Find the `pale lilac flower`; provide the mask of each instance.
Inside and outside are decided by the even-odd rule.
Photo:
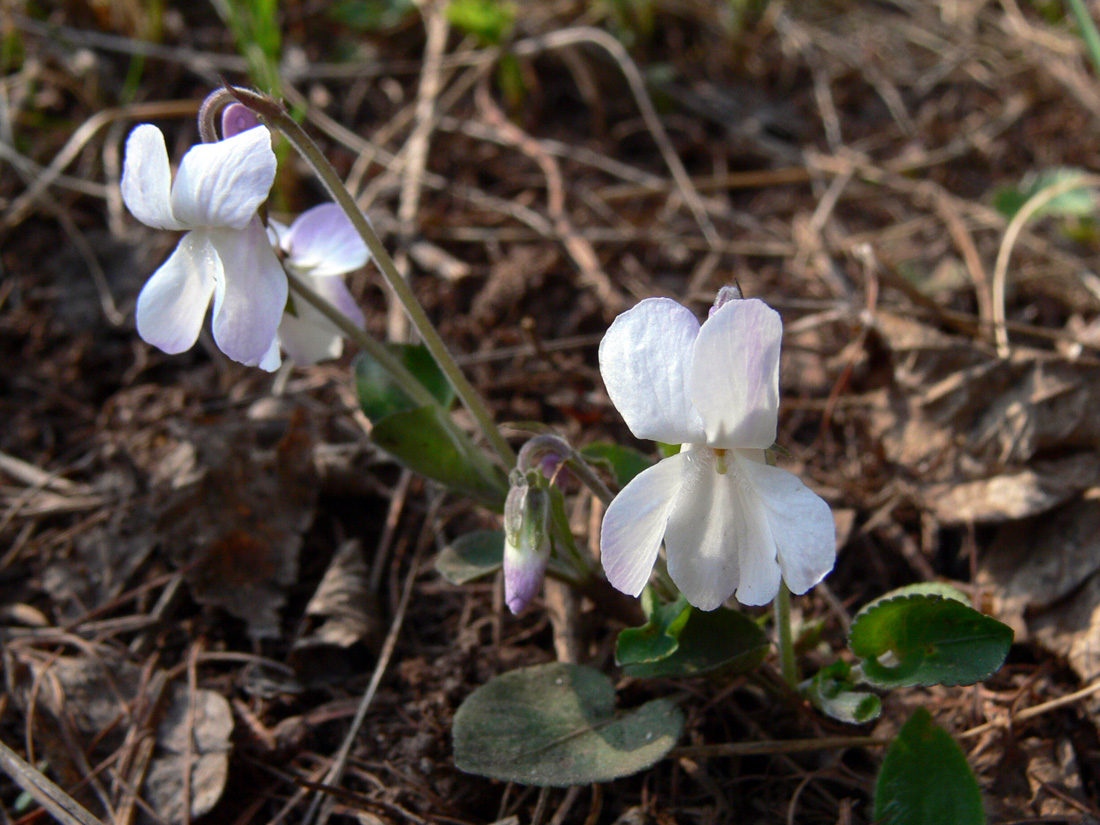
[[[729,300],[700,325],[690,310],[667,298],[646,299],[614,320],[599,348],[600,369],[611,398],[635,437],[684,446],[676,453],[636,476],[608,506],[601,532],[602,563],[610,583],[623,592],[637,596],[646,585],[661,545],[665,543],[669,575],[691,604],[703,610],[715,609],[734,593],[742,604],[762,605],[775,598],[782,578],[794,593],[804,593],[822,579],[835,564],[835,528],[829,506],[790,472],[766,464],[764,451],[775,443],[778,414],[778,376],[782,323],[777,313],[760,300]]]
[[[135,217],[150,227],[187,232],[166,262],[154,273],[138,296],[137,325],[140,337],[171,355],[191,348],[197,339],[208,307],[213,299],[212,331],[218,347],[231,359],[268,370],[277,368],[280,360],[275,335],[286,304],[288,289],[285,275],[272,250],[256,211],[266,198],[275,178],[276,164],[268,129],[252,129],[222,141],[197,145],[185,154],[173,183],[163,135],[154,125],[144,124],[134,128],[127,141],[121,189],[124,202]]]
[[[365,327],[364,316],[344,282],[343,275],[364,266],[370,258],[369,250],[343,210],[335,204],[323,204],[305,211],[288,227],[274,221],[269,222],[273,243],[283,252],[283,264],[361,329]],[[343,344],[343,332],[304,298],[296,297],[293,303],[294,312],[284,314],[278,330],[278,337],[284,351],[296,364],[307,365],[326,359],[340,357]]]

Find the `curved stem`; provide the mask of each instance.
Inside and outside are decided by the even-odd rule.
[[[398,271],[389,253],[325,156],[304,130],[292,119],[282,106],[269,97],[238,87],[230,87],[231,93],[272,127],[278,129],[311,166],[336,203],[343,209],[372,254],[381,273],[401,303],[425,345],[505,467],[509,468],[515,464],[515,454],[495,425],[485,404],[465,377],[408,285]]]
[[[401,390],[418,406],[439,406],[439,402],[384,345],[360,329],[299,277],[289,270],[285,269],[288,282],[295,295],[302,298],[320,312],[344,334],[384,368]],[[452,432],[457,444],[470,446],[464,452],[480,475],[494,487],[499,486],[499,474],[480,450],[470,443],[466,435],[454,423],[450,416],[445,415],[440,418]]]

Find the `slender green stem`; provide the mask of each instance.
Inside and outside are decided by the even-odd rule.
[[[1090,59],[1097,74],[1100,75],[1100,34],[1094,21],[1085,4],[1084,0],[1065,0],[1075,18]]]
[[[379,269],[402,305],[425,345],[451,384],[460,400],[473,417],[482,432],[506,468],[515,465],[515,453],[496,427],[486,406],[457,364],[372,227],[322,152],[303,129],[292,119],[282,106],[269,97],[238,87],[230,87],[231,93],[274,128],[280,131],[310,165],[336,203],[343,209],[371,252]]]
[[[296,296],[302,298],[320,312],[343,333],[386,370],[392,379],[413,402],[421,406],[438,406],[439,402],[415,376],[382,344],[360,329],[319,294],[290,270],[285,270],[289,285]],[[449,416],[443,416],[442,420],[452,431],[456,444],[469,446],[464,452],[480,475],[494,487],[499,487],[500,477],[483,452],[471,444],[465,434],[461,432]]]
[[[774,617],[777,633],[777,641],[782,675],[785,681],[793,690],[797,691],[800,680],[795,659],[791,623],[791,611],[790,592],[785,582],[781,581],[779,590],[774,601]]]

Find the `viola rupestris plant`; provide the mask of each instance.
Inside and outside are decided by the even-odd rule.
[[[503,515],[503,528],[458,537],[437,557],[437,569],[455,584],[503,572],[504,600],[513,614],[536,607],[545,576],[564,582],[589,597],[618,630],[616,658],[622,673],[638,679],[708,677],[751,672],[764,665],[773,645],[761,623],[735,607],[774,604],[771,617],[781,673],[793,696],[843,723],[862,724],[880,713],[879,691],[915,685],[975,683],[999,669],[1013,638],[1009,628],[969,607],[957,590],[926,584],[889,593],[864,608],[852,623],[847,651],[807,680],[799,678],[791,622],[790,593],[806,594],[832,570],[838,556],[830,506],[791,472],[776,466],[782,321],[775,309],[724,287],[702,324],[689,308],[666,298],[646,299],[614,320],[599,348],[600,371],[611,399],[634,437],[663,444],[660,461],[619,444],[593,443],[578,449],[540,426],[517,455],[462,372],[366,218],[316,145],[280,104],[265,95],[234,87],[213,93],[199,113],[203,143],[186,153],[173,183],[162,133],[150,124],[136,127],[128,141],[121,191],[136,218],[151,226],[188,233],[138,296],[138,332],[167,353],[192,347],[212,301],[214,342],[231,359],[273,371],[281,362],[280,350],[301,365],[340,355],[346,338],[361,350],[353,365],[355,387],[376,445],[406,467]],[[614,685],[608,675],[585,665],[560,663],[507,672],[472,693],[454,716],[455,762],[464,771],[504,780],[551,787],[606,781],[647,768],[666,756],[681,735],[685,716],[675,700],[659,698],[629,711],[616,711]],[[890,748],[875,800],[876,817],[896,825],[927,825],[921,810],[953,810],[964,825],[981,821],[980,796],[961,750],[927,716],[915,717]],[[424,346],[386,345],[370,337],[342,276],[372,260],[424,341]],[[265,217],[264,203],[276,176],[271,132],[281,133],[313,168],[333,199],[284,225]],[[567,473],[605,505],[598,561],[572,533],[559,479]],[[904,769],[911,749],[947,767],[935,776]],[[465,406],[488,449],[479,446],[450,413],[456,400]],[[966,799],[961,806],[924,805],[947,794]]]

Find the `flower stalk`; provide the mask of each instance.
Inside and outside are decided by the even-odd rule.
[[[393,261],[380,239],[321,150],[280,104],[267,96],[239,87],[227,87],[228,92],[240,102],[250,108],[269,126],[279,131],[311,166],[333,199],[345,212],[371,252],[380,271],[402,305],[425,345],[453,387],[457,396],[469,412],[504,466],[511,467],[515,461],[515,453],[496,427],[486,406],[462,372]]]
[[[777,634],[777,646],[779,655],[781,671],[784,680],[793,690],[797,691],[800,680],[794,651],[791,621],[791,593],[785,582],[781,582],[774,601],[774,618]]]

